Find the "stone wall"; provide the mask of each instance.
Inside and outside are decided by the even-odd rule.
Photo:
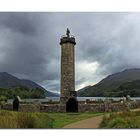
[[[82,112],[114,112],[121,111],[125,110],[132,109],[140,108],[140,101],[130,101],[132,102],[120,103],[109,103],[93,104],[79,104],[79,110],[77,111]]]
[[[65,105],[53,104],[55,105],[51,104],[53,105],[41,105],[40,107],[40,111],[43,112],[65,112],[66,108],[65,109]]]
[[[90,104],[78,104],[78,112],[112,112],[110,111],[114,112],[121,111],[125,110],[130,109],[140,108],[140,101],[131,101],[133,102],[121,103],[106,103]],[[43,112],[67,112],[65,111],[66,109],[65,105],[61,105],[57,104],[55,105],[41,105],[40,107],[40,111]]]
[[[78,107],[78,112],[104,112],[105,110],[104,104],[79,104]]]
[[[40,112],[40,104],[20,104],[19,107],[19,111],[26,112]],[[0,109],[7,110],[13,110],[13,105],[9,103],[5,103],[7,104],[0,105]]]
[[[136,101],[134,101],[123,103],[107,103],[85,104],[78,104],[78,112],[112,112],[121,111],[129,109],[133,109],[140,108],[140,100]],[[62,104],[63,105],[59,104],[40,104],[36,103],[38,104],[20,104],[19,109],[19,111],[26,112],[66,112],[66,106]],[[4,105],[0,105],[0,109],[8,110],[12,110],[13,109],[12,104],[2,104]]]
[[[40,112],[40,104],[20,104],[19,107],[19,111],[24,112]]]

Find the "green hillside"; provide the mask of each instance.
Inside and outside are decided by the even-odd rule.
[[[13,98],[13,95],[17,95],[21,97],[22,98],[45,98],[45,96],[48,97],[59,97],[59,94],[54,93],[49,91],[45,89],[41,86],[34,82],[30,80],[20,79],[6,72],[0,72],[0,98],[1,100],[7,98]]]
[[[131,69],[110,75],[104,79],[102,80],[97,84],[93,86],[89,86],[78,91],[78,96],[83,97],[114,97],[118,97],[128,95],[135,97],[140,96],[140,69]]]
[[[45,97],[44,90],[38,88],[34,89],[30,89],[26,87],[20,86],[15,86],[17,87],[2,88],[0,88],[0,101],[4,100],[11,99],[15,96],[13,95],[19,96],[21,98],[43,98]]]

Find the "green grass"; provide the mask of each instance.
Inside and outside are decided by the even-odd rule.
[[[100,126],[100,128],[140,128],[140,111],[133,112],[131,111],[124,111],[126,112],[118,113],[111,113],[110,116],[104,116],[103,120]]]
[[[86,119],[92,117],[104,114],[105,113],[89,113],[85,112],[87,113],[48,113],[48,116],[54,120],[53,123],[53,128],[61,128],[66,125],[71,123]]]
[[[102,113],[33,113],[21,112],[17,112],[1,110],[0,113],[0,128],[61,128],[66,125],[74,122],[89,118],[95,116],[104,114]]]
[[[0,128],[50,128],[54,127],[52,125],[53,119],[51,119],[47,114],[41,113],[43,114],[39,113],[28,113],[20,112],[6,111],[2,110],[4,111],[0,111]]]

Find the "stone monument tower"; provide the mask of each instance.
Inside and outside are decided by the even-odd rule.
[[[70,32],[68,28],[67,27],[66,35],[62,36],[60,40],[61,50],[61,89],[60,93],[61,91],[60,102],[63,104],[65,104],[72,95],[76,100],[75,83],[75,54],[74,47],[76,43],[75,41],[75,37],[71,35],[70,36]]]

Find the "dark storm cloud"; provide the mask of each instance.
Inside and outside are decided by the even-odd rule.
[[[30,13],[0,13],[0,18],[1,26],[4,26],[4,28],[8,28],[9,29],[14,31],[12,32],[18,32],[28,35],[34,35],[38,34],[38,30],[37,25],[39,22],[39,16],[37,17],[38,19],[36,19],[36,16],[35,16]]]
[[[75,35],[77,44],[75,48],[76,50],[76,87],[78,88],[90,84],[94,84],[99,81],[104,77],[109,74],[124,70],[124,69],[129,68],[140,67],[140,54],[139,56],[140,48],[139,38],[140,34],[140,13],[0,13],[0,71],[6,71],[19,77],[29,79],[39,83],[48,89],[54,91],[59,91],[60,79],[60,47],[59,43],[61,35],[65,34],[65,31],[68,26],[73,35]]]
[[[1,67],[0,71],[6,71],[21,77],[22,78],[27,78],[33,80],[37,82],[41,82],[46,79],[51,80],[58,78],[57,74],[56,74],[55,70],[50,70],[56,65],[51,63],[58,63],[54,61],[53,62],[54,53],[53,48],[51,44],[51,40],[48,34],[52,34],[50,32],[49,26],[47,26],[46,19],[47,21],[47,16],[48,15],[44,16],[44,13],[0,13],[0,31],[1,29],[0,35],[1,39],[0,48],[2,50],[0,54],[2,60],[0,62]],[[43,19],[45,16],[45,20]],[[50,65],[53,67],[48,66]]]
[[[107,74],[112,73],[113,73],[129,68],[140,67],[140,64],[138,63],[140,59],[139,54],[138,56],[137,50],[138,52],[140,51],[139,46],[140,46],[139,39],[138,40],[140,33],[140,26],[138,26],[139,20],[140,20],[138,14],[134,19],[133,17],[135,14],[134,15],[128,14],[124,16],[122,13],[123,17],[122,15],[123,18],[118,19],[115,21],[119,23],[115,25],[115,26],[111,28],[111,26],[109,25],[113,23],[111,21],[110,24],[105,24],[106,29],[107,27],[108,32],[106,32],[106,38],[105,36],[103,42],[100,37],[98,39],[99,43],[93,42],[94,43],[96,48],[98,48],[97,51],[93,48],[95,47],[89,47],[91,48],[87,49],[87,53],[90,57],[95,52],[97,52],[97,54],[95,53],[94,57],[90,58],[93,60],[93,59],[97,61],[100,65],[101,66],[99,70],[99,71],[104,72]],[[99,32],[102,33],[102,32],[99,28]]]

